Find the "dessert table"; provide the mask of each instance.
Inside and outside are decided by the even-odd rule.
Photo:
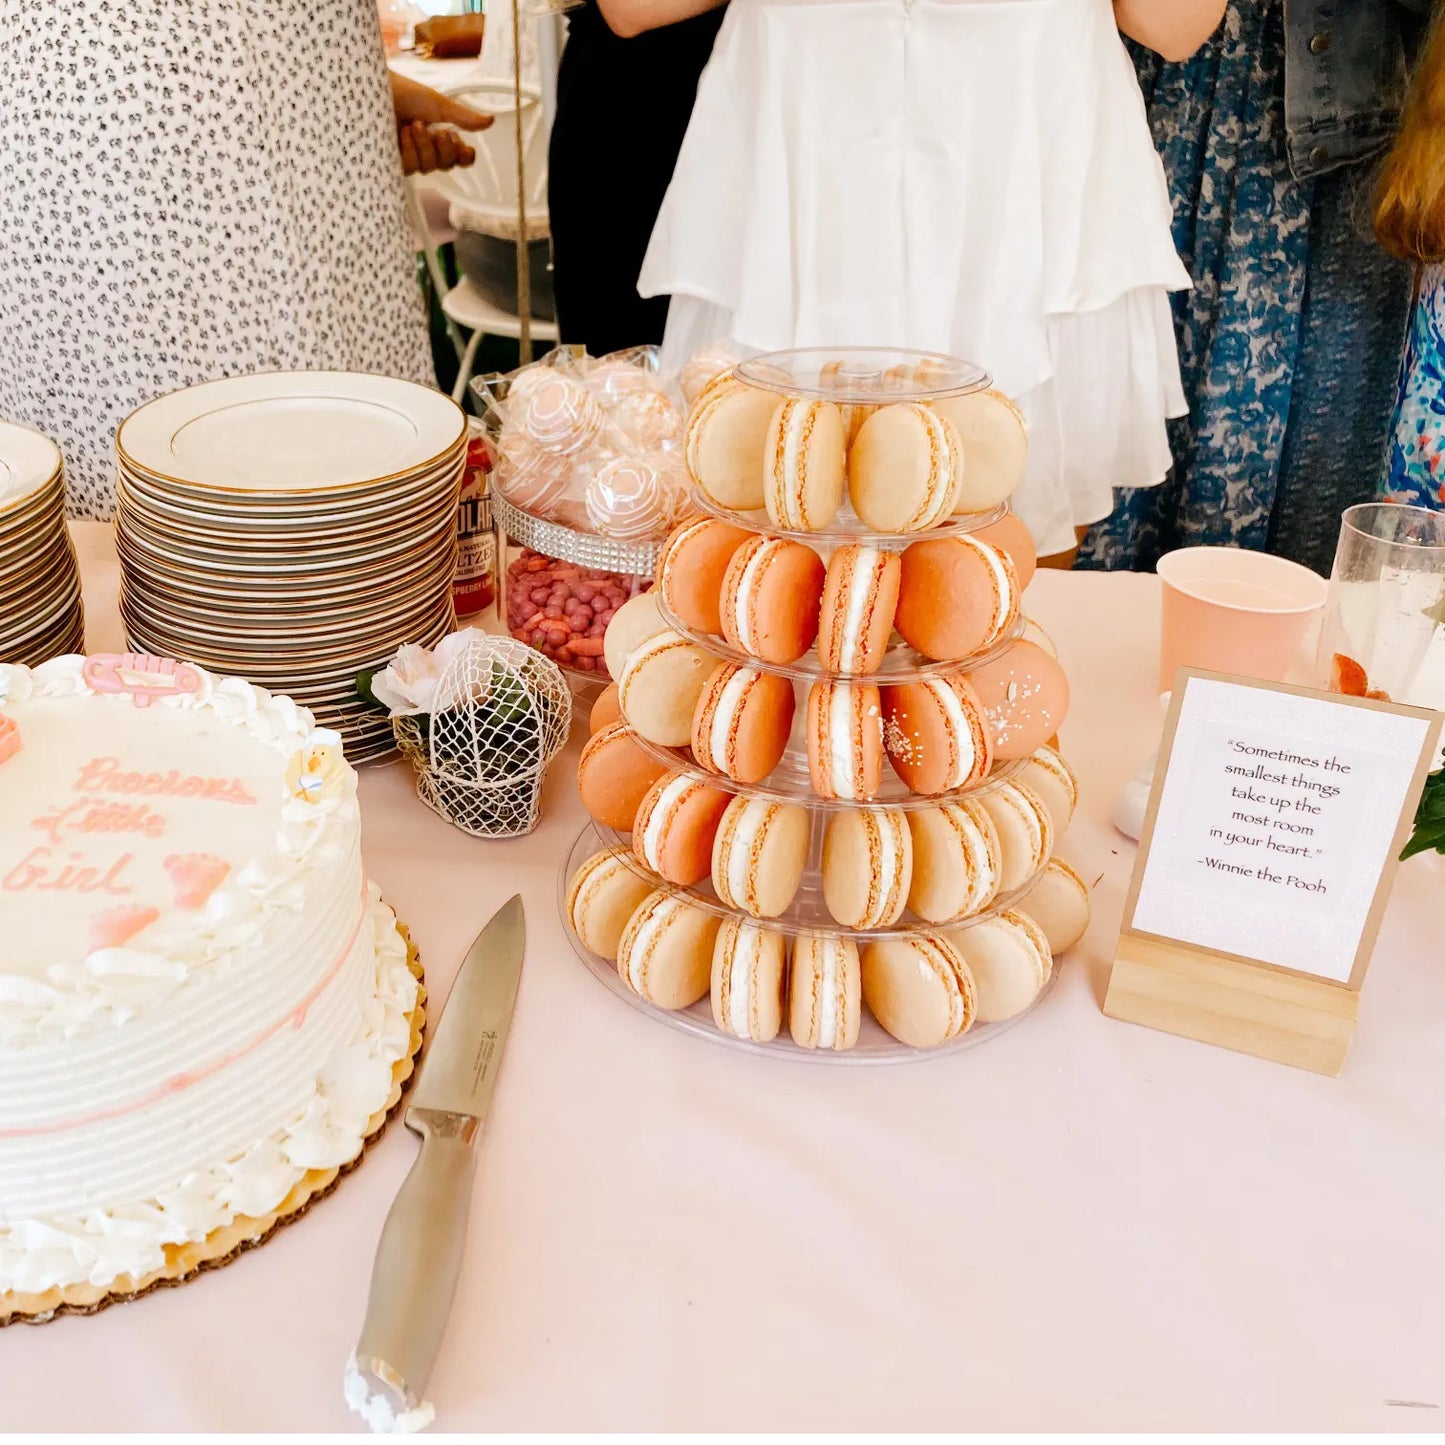
[[[1099,1008],[1135,848],[1108,825],[1111,801],[1156,740],[1157,581],[1152,575],[1039,573],[1027,607],[1055,639],[1075,690],[1062,744],[1081,781],[1080,811],[1060,851],[1096,886],[1094,925],[1035,1014],[987,1047],[896,1067],[826,1068],[736,1054],[659,1026],[614,998],[574,959],[557,912],[557,868],[584,820],[572,779],[579,737],[553,768],[541,827],[527,839],[484,843],[457,833],[416,803],[404,764],[365,771],[361,788],[369,869],[414,936],[439,1001],[479,925],[515,890],[525,897],[530,941],[518,1006],[479,1169],[469,1245],[449,1334],[430,1389],[439,1429],[1389,1430],[1439,1428],[1445,1389],[1445,955],[1439,939],[1445,871],[1433,855],[1402,867],[1362,1002],[1358,1034],[1343,1078],[1331,1080],[1115,1022]],[[330,1199],[229,1268],[101,1315],[6,1331],[0,1356],[9,1429],[328,1430],[360,1428],[342,1402],[341,1373],[360,1326],[377,1234],[415,1146],[397,1122]],[[109,529],[77,524],[92,651],[121,647]]]

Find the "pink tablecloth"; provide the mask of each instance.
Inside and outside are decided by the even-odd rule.
[[[438,997],[480,923],[517,888],[526,898],[530,943],[520,999],[478,1180],[464,1279],[431,1392],[441,1429],[1375,1429],[1439,1427],[1445,1402],[1445,966],[1440,937],[1442,875],[1432,858],[1403,869],[1363,1001],[1355,1053],[1334,1082],[1105,1019],[1099,1007],[1134,849],[1106,823],[1111,798],[1153,743],[1156,582],[1148,576],[1039,574],[1029,607],[1056,638],[1075,685],[1064,748],[1082,777],[1082,807],[1064,850],[1097,884],[1095,924],[1043,1006],[1012,1033],[980,1050],[896,1068],[836,1069],[749,1058],[662,1029],[615,999],[574,960],[557,916],[557,865],[584,820],[571,781],[576,742],[554,769],[543,826],[527,841],[483,844],[453,831],[415,803],[402,765],[367,773],[363,787],[369,867],[416,937]],[[340,1372],[359,1328],[377,1233],[415,1146],[398,1126],[314,1213],[219,1274],[99,1316],[4,1332],[0,1384],[8,1429],[348,1429]],[[104,530],[80,527],[93,646],[115,646],[114,565]]]

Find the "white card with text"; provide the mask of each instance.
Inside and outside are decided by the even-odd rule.
[[[1423,751],[1439,727],[1438,720],[1416,711],[1362,706],[1332,697],[1210,677],[1184,677],[1172,742],[1159,766],[1167,768],[1130,926],[1135,930],[1347,985],[1355,973],[1366,929],[1379,926],[1375,906],[1382,876],[1398,850],[1402,813],[1418,791]]]

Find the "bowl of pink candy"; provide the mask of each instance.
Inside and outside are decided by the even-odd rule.
[[[542,652],[567,671],[606,681],[609,675],[603,652],[604,633],[616,610],[632,596],[651,587],[650,579],[586,566],[551,557],[525,547],[507,565],[504,581],[504,606],[507,629],[512,636]]]

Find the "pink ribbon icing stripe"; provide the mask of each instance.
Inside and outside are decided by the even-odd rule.
[[[0,1130],[0,1140],[35,1137],[58,1133],[115,1118],[134,1112],[173,1094],[182,1092],[252,1053],[288,1024],[299,1028],[311,1006],[336,976],[355,945],[367,917],[366,886],[363,881],[361,897],[362,909],[349,937],[324,975],[299,1004],[247,1044],[196,1072],[175,1075],[141,1098],[112,1108],[43,1124]]]

